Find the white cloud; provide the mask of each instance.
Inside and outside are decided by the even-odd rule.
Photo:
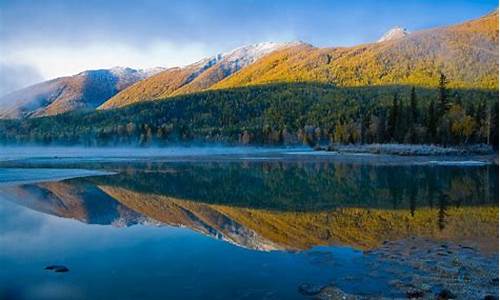
[[[22,88],[35,83],[42,81],[43,77],[32,67],[27,65],[17,64],[10,64],[8,65],[0,63],[0,96],[4,95],[15,90]]]
[[[12,45],[3,49],[0,58],[0,63],[7,65],[21,64],[32,66],[46,79],[50,79],[62,76],[72,75],[88,69],[110,68],[116,66],[122,66],[136,68],[147,68],[160,66],[167,67],[186,65],[215,53],[203,45],[195,43],[180,45],[164,41],[157,41],[139,48],[115,42],[105,43],[90,43],[83,47],[76,47],[65,45]]]

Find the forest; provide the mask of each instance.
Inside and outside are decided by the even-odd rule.
[[[210,143],[274,145],[306,144],[311,146],[333,144],[399,143],[452,145],[489,144],[498,150],[498,91],[483,89],[460,89],[448,88],[446,75],[441,74],[437,88],[428,88],[404,85],[394,85],[355,87],[337,87],[333,85],[320,83],[293,83],[271,84],[207,91],[136,104],[117,109],[73,112],[47,117],[0,121],[0,144],[50,144],[95,146],[134,145],[146,146],[196,142]]]

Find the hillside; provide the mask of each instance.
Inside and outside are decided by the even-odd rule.
[[[144,101],[156,100],[177,95],[200,91],[206,89],[243,68],[253,63],[258,59],[268,54],[281,49],[297,45],[299,43],[275,43],[270,42],[251,45],[238,48],[230,52],[213,56],[187,66],[168,69],[148,79],[141,81],[126,89],[104,103],[98,108],[105,109],[114,108]]]
[[[301,45],[270,54],[252,65],[215,85],[214,88],[224,88],[280,82],[317,82],[334,84],[340,86],[358,86],[395,84],[416,85],[431,87],[436,85],[441,71],[448,76],[450,87],[463,88],[481,88],[498,89],[498,11],[484,17],[458,25],[415,32],[396,39],[389,39],[379,43],[367,44],[349,48],[317,48]]]
[[[117,67],[107,70],[95,70],[85,71],[73,76],[63,77],[40,83],[11,93],[0,98],[0,118],[4,119],[12,118],[50,116],[70,111],[94,109],[119,91],[123,90],[138,81],[148,77],[162,69],[142,70],[138,70]]]
[[[124,90],[103,104],[100,108],[105,109],[118,107],[144,101],[154,100],[211,89],[223,89],[262,84],[300,82],[323,83],[346,87],[399,84],[435,87],[442,71],[448,78],[450,87],[459,88],[479,88],[498,89],[498,10],[486,16],[457,25],[411,33],[400,28],[391,30],[376,43],[368,44],[345,48],[317,48],[304,43],[277,44],[268,51],[260,51],[244,60],[254,48],[262,47],[262,43],[238,49],[228,54],[213,57],[183,68],[170,69],[138,83]]]
[[[305,43],[283,44],[260,44],[242,48],[181,68],[168,69],[148,79],[137,82],[100,106],[100,110],[57,115],[49,118],[0,121],[0,143],[11,144],[36,143],[49,144],[54,143],[96,145],[151,145],[193,141],[251,144],[307,144],[394,143],[456,145],[483,143],[498,148],[498,11],[482,18],[454,26],[411,33],[384,41],[350,48],[316,48]]]
[[[446,74],[449,88],[474,89],[498,89],[498,10],[481,18],[456,25],[410,33],[402,28],[392,29],[377,42],[346,48],[317,48],[301,42],[285,43],[268,42],[241,47],[230,52],[216,55],[184,67],[177,67],[149,72],[138,70],[118,68],[83,72],[74,76],[60,78],[38,84],[15,92],[0,98],[0,118],[14,118],[47,116],[75,110],[111,109],[145,101],[162,99],[209,90],[279,83],[321,83],[339,87],[381,86],[388,85],[412,85],[424,87],[436,87],[441,72]]]
[[[300,83],[262,85],[209,91],[172,97],[165,101],[149,101],[115,109],[62,114],[45,118],[34,118],[19,120],[0,120],[0,144],[21,144],[25,143],[103,145],[160,145],[172,143],[197,141],[202,142],[257,144],[292,144],[305,143],[313,146],[318,143],[427,143],[442,144],[487,143],[496,147],[498,140],[498,92],[491,90],[469,89],[445,89],[447,101],[445,109],[438,105],[439,89],[417,88],[413,91],[409,86],[380,86],[341,88],[323,84]],[[418,101],[412,101],[412,94]]]

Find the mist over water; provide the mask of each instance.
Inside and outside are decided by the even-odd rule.
[[[69,146],[0,146],[0,167],[12,167],[15,162],[57,164],[85,162],[123,162],[165,160],[163,161],[204,160],[231,160],[254,161],[307,160],[315,160],[345,162],[364,164],[401,165],[423,165],[460,166],[464,167],[486,165],[492,164],[492,157],[479,155],[441,156],[432,155],[418,156],[405,156],[376,154],[360,152],[352,153],[316,151],[306,146],[231,146],[218,144],[192,145],[181,144],[162,147],[91,147]]]
[[[45,147],[41,146],[27,147],[0,147],[0,161],[17,159],[38,158],[126,158],[135,157],[139,158],[158,157],[206,156],[217,155],[247,155],[269,153],[277,153],[289,151],[312,151],[308,147],[296,147],[292,148],[282,147],[268,147],[234,146],[231,147],[219,145],[195,146],[178,146],[138,148],[140,147],[105,147],[101,148],[91,147]]]

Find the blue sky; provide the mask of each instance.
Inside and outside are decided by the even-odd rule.
[[[317,46],[347,46],[374,41],[390,28],[397,25],[407,28],[411,31],[457,23],[483,15],[499,6],[497,1],[422,0],[388,1],[329,1],[309,0],[299,1],[243,0],[239,1],[203,0],[190,1],[164,0],[115,0],[92,0],[80,1],[72,0],[16,1],[0,0],[0,76],[8,70],[14,72],[27,82],[73,74],[85,69],[110,67],[120,65],[138,68],[144,67],[184,65],[208,55],[226,51],[245,44],[267,41],[282,41],[301,40]],[[0,81],[0,93],[10,88]]]

